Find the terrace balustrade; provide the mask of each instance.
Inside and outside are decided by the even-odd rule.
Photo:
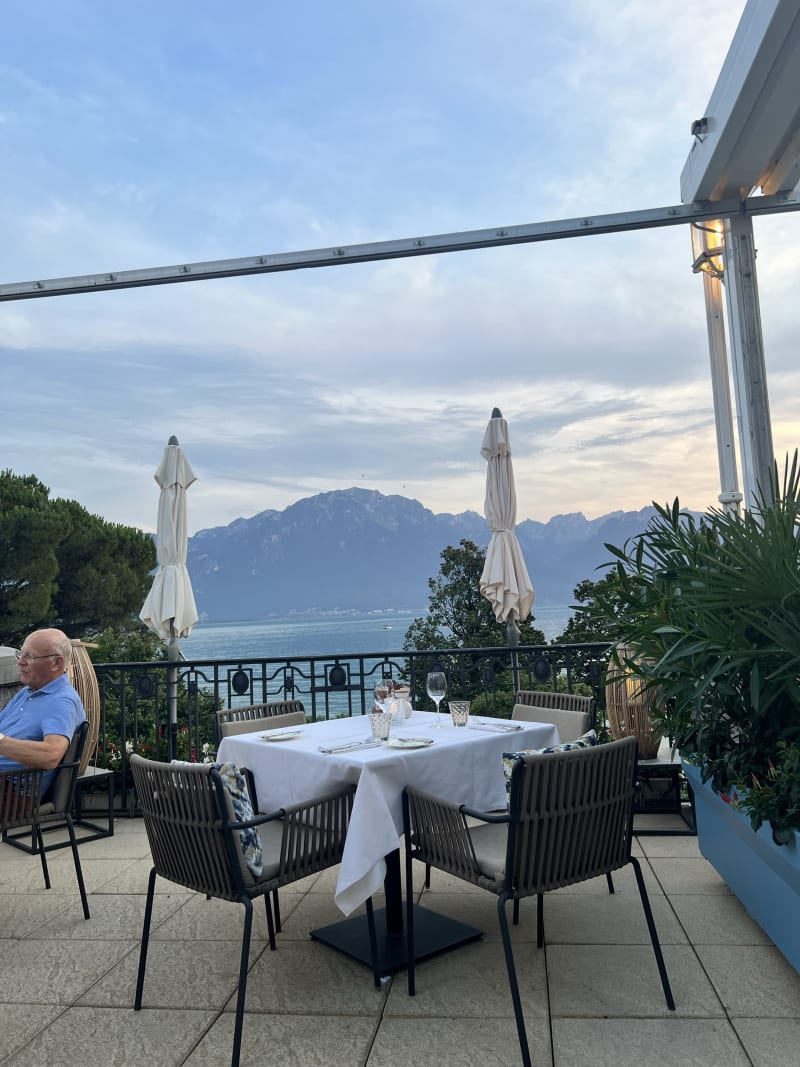
[[[449,697],[471,700],[483,714],[509,714],[516,689],[554,689],[592,693],[602,707],[603,693],[600,683],[611,646],[606,642],[588,644],[444,649],[233,660],[185,660],[178,664],[178,757],[202,761],[206,743],[213,754],[218,742],[215,711],[219,708],[281,700],[301,699],[310,721],[341,716],[363,715],[371,710],[374,684],[381,678],[390,677],[409,685],[412,707],[431,710],[425,690],[425,676],[433,668],[446,672]],[[129,751],[136,750],[152,759],[168,760],[168,661],[95,664],[102,705],[96,764],[113,767],[118,776],[117,791],[123,810],[131,807],[133,798],[127,768]]]

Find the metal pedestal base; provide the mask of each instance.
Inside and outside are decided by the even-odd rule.
[[[422,960],[483,937],[483,931],[416,905],[414,909],[414,932],[416,960]],[[366,915],[360,915],[311,931],[311,937],[335,949],[372,968],[372,961]],[[375,909],[375,917],[378,957],[378,972],[382,975],[390,975],[405,967],[407,962],[406,937],[403,928],[396,932],[387,930],[386,909]]]

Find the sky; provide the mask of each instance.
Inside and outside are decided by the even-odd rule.
[[[682,0],[550,0],[342,0],[242,0],[233,6],[202,0],[112,5],[94,0],[4,0],[0,62],[0,284],[532,223],[677,204],[693,119],[702,116],[745,3],[696,0],[689,18]],[[491,409],[498,405],[510,424],[520,521],[580,511],[589,517],[669,499],[699,510],[715,505],[719,484],[702,283],[692,272],[688,229],[673,228],[348,266],[0,304],[0,357],[4,387],[0,467],[38,476],[56,496],[72,498],[108,520],[154,530],[158,493],[153,477],[170,434],[178,437],[198,477],[188,496],[190,533],[323,492],[355,486],[414,497],[436,513],[483,509],[486,469],[479,450]],[[798,445],[795,283],[800,252],[796,214],[755,220],[761,305],[776,457]]]

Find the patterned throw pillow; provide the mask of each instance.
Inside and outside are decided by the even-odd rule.
[[[510,797],[512,771],[518,759],[527,755],[551,753],[561,751],[569,751],[575,749],[582,749],[595,746],[598,742],[596,730],[590,730],[579,737],[571,741],[540,749],[530,749],[503,753],[502,756],[507,796]]]
[[[231,804],[234,818],[243,823],[254,818],[254,812],[247,788],[246,781],[235,763],[217,763],[214,767],[219,773]],[[254,880],[258,880],[262,876],[263,864],[262,844],[257,829],[253,827],[248,827],[239,831],[240,846],[245,863]]]

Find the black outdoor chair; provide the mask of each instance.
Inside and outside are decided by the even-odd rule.
[[[15,821],[9,824],[4,818],[0,820],[4,841],[31,854],[39,853],[46,887],[51,888],[42,831],[50,822],[66,826],[68,833],[84,916],[88,920],[91,916],[81,867],[72,813],[79,767],[89,728],[88,722],[84,721],[77,728],[45,794],[38,802],[30,806],[28,816],[18,807]],[[13,770],[0,775],[7,795],[13,788],[18,794],[21,790],[20,786],[13,787],[13,780],[19,778],[23,772]],[[22,839],[28,835],[20,831],[24,827],[30,827],[31,844],[27,846]],[[13,834],[9,833],[13,829],[17,831]]]
[[[134,1008],[141,1010],[156,875],[211,897],[241,903],[245,909],[231,1067],[239,1064],[253,913],[252,899],[264,897],[271,950],[276,948],[270,893],[290,883],[340,863],[355,792],[353,784],[332,794],[274,812],[237,819],[233,798],[220,772],[210,764],[167,764],[150,761],[135,754],[131,756],[131,768],[154,863],[149,877]],[[241,833],[256,828],[262,850],[261,873],[254,873],[244,854]]]
[[[528,1067],[531,1063],[506,913],[506,902],[537,895],[537,945],[544,945],[543,893],[602,875],[632,863],[667,1005],[671,1011],[675,1006],[639,861],[631,854],[634,787],[638,752],[635,737],[578,750],[519,756],[512,771],[509,812],[504,814],[480,813],[408,787],[404,790],[404,827],[406,847],[408,994],[415,995],[415,967],[412,862],[414,858],[495,894],[509,980],[523,1062]],[[469,826],[468,818],[480,819],[480,825]]]

